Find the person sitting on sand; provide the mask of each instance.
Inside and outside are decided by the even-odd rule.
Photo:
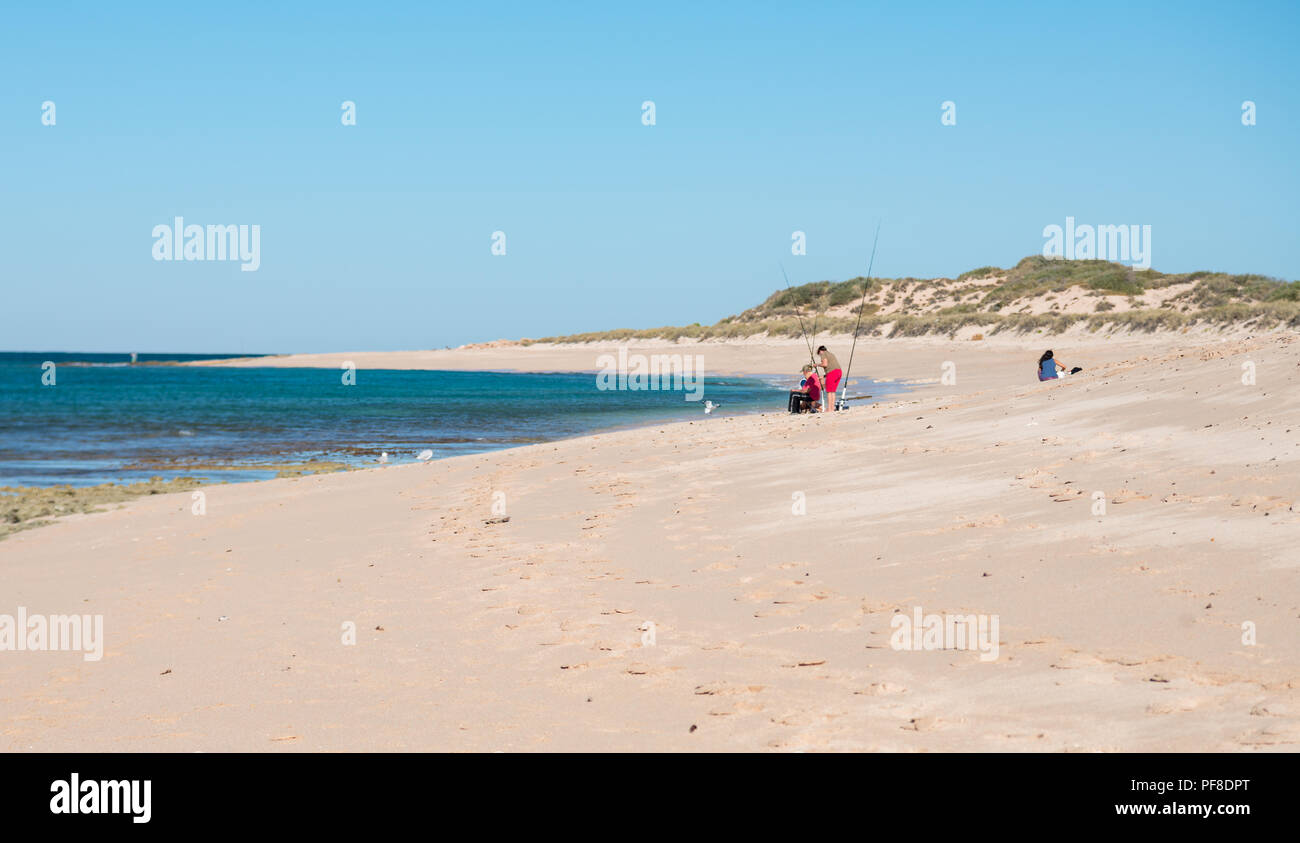
[[[792,390],[791,406],[794,411],[799,412],[807,411],[812,412],[818,412],[821,396],[821,386],[816,372],[813,366],[806,363],[802,368],[801,372],[803,379],[798,390]],[[796,409],[796,399],[798,404]]]
[[[835,411],[836,395],[843,373],[837,358],[823,345],[817,349],[820,365],[823,369],[825,374],[825,386],[829,399],[829,409]]]
[[[1049,349],[1040,357],[1038,364],[1038,379],[1042,381],[1059,378],[1063,373],[1072,375],[1082,371],[1081,367],[1075,367],[1067,372],[1066,368],[1054,358],[1053,351]]]

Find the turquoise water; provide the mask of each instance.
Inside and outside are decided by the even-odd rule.
[[[265,465],[316,459],[372,465],[385,450],[393,463],[410,462],[425,448],[438,458],[566,438],[599,430],[679,419],[715,420],[729,414],[785,410],[787,385],[763,378],[706,378],[702,397],[723,406],[706,418],[701,401],[687,401],[683,391],[599,390],[594,374],[545,374],[375,370],[358,370],[355,386],[343,386],[339,369],[230,368],[153,365],[149,362],[188,360],[229,355],[139,355],[140,364],[129,365],[129,355],[31,353],[0,353],[0,485],[92,484],[180,476],[239,481],[275,476]],[[43,361],[55,362],[55,386],[42,385]],[[212,471],[212,464],[238,469]],[[877,395],[890,386],[873,385]]]
[[[760,377],[706,377],[702,397],[723,406],[707,417],[700,401],[687,401],[682,390],[600,390],[592,373],[435,372],[359,369],[354,386],[344,386],[339,368],[237,368],[154,366],[147,363],[228,355],[139,355],[139,364],[128,364],[129,355],[0,353],[0,485],[28,485],[122,483],[154,476],[195,476],[218,480],[257,480],[277,474],[267,464],[322,460],[373,465],[385,450],[393,463],[412,462],[426,448],[439,458],[547,441],[607,429],[679,419],[713,420],[741,412],[784,411],[789,383]],[[55,385],[42,385],[44,360],[55,362]],[[876,395],[892,388],[874,383]],[[235,470],[213,471],[214,464]]]

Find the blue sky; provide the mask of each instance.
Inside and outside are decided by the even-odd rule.
[[[39,4],[5,11],[0,34],[0,247],[0,350],[260,352],[428,348],[496,338],[713,321],[757,303],[781,284],[779,261],[796,283],[865,274],[875,223],[883,219],[876,275],[925,277],[1014,262],[1043,248],[1042,228],[1073,215],[1080,223],[1152,225],[1153,267],[1162,271],[1219,270],[1300,279],[1297,139],[1300,135],[1300,7],[1295,3],[1043,4],[692,3],[620,4],[265,4],[226,2],[198,8],[185,4]],[[261,267],[245,273],[233,262],[156,262],[151,230],[180,215],[189,223],[261,225]],[[807,232],[808,255],[790,255],[791,232]],[[340,124],[342,101],[356,102],[357,126]],[[1257,103],[1257,126],[1241,125],[1242,101]],[[941,102],[955,102],[957,125],[941,126]],[[655,101],[656,126],[641,125],[642,101]],[[495,230],[507,233],[507,255],[490,254]],[[46,100],[56,103],[56,125],[40,123]]]

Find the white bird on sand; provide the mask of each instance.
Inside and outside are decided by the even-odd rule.
[[[706,400],[704,407],[705,414],[711,414],[713,411],[721,406],[720,404],[716,404],[710,400]]]
[[[433,456],[433,451],[430,449],[426,449],[417,454],[417,459],[423,462],[430,460]]]
[[[384,450],[378,460],[379,464],[387,464],[389,460],[388,453]]]

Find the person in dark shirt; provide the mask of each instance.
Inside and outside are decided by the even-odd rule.
[[[1038,365],[1038,380],[1042,381],[1059,378],[1064,374],[1072,375],[1082,371],[1081,367],[1076,367],[1068,370],[1054,358],[1053,350],[1047,350],[1040,358]]]

